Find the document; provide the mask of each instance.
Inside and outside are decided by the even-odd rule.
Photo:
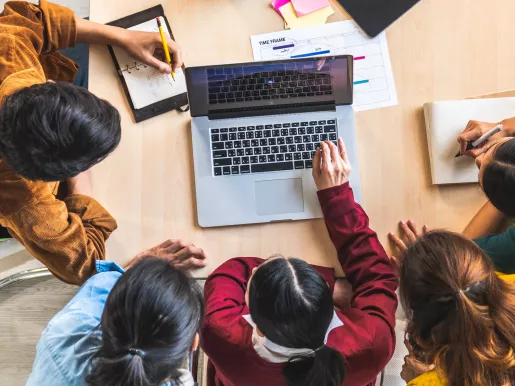
[[[386,37],[383,32],[375,38],[370,39],[361,32],[353,21],[342,21],[303,28],[251,36],[254,60],[261,61],[281,60],[310,57],[318,57],[349,54],[354,56],[354,107],[356,111],[362,111],[398,105],[397,95]]]

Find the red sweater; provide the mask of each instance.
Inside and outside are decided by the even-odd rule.
[[[360,206],[354,200],[351,188],[347,184],[317,192],[324,215],[327,228],[338,253],[339,261],[354,291],[350,308],[342,312],[335,310],[344,325],[331,331],[327,345],[340,351],[345,360],[346,376],[344,386],[362,386],[374,384],[376,376],[387,364],[394,352],[395,346],[395,313],[398,301],[395,292],[397,285],[396,273],[376,235],[369,227],[368,217]],[[247,282],[253,269],[264,261],[257,258],[243,257],[229,260],[212,273],[206,282],[205,291],[206,315],[205,324],[202,334],[203,348],[210,359],[208,371],[208,386],[287,386],[281,374],[284,364],[268,362],[257,354],[252,345],[252,328],[242,316],[250,313],[245,302]],[[324,275],[333,289],[334,280],[326,269],[315,267]]]

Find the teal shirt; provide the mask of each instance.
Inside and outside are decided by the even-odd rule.
[[[510,226],[504,233],[492,235],[474,240],[479,247],[493,260],[497,271],[506,274],[515,274],[515,226]]]

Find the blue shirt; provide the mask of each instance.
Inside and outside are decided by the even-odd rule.
[[[108,296],[114,285],[125,271],[114,262],[96,261],[97,274],[92,277],[81,287],[73,298],[49,323],[42,335],[36,349],[36,358],[27,385],[32,386],[50,385],[55,386],[86,386],[85,379],[89,372],[90,360],[100,346],[101,340],[100,320]],[[164,386],[171,386],[170,381]],[[191,374],[185,374],[191,378]]]

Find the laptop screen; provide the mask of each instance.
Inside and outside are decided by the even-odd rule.
[[[313,59],[311,58],[269,62],[257,62],[225,65],[194,67],[186,68],[186,76],[189,100],[192,116],[205,116],[209,114],[224,111],[243,111],[262,108],[269,106],[286,108],[296,106],[333,103],[337,105],[352,104],[352,55],[339,56]]]

